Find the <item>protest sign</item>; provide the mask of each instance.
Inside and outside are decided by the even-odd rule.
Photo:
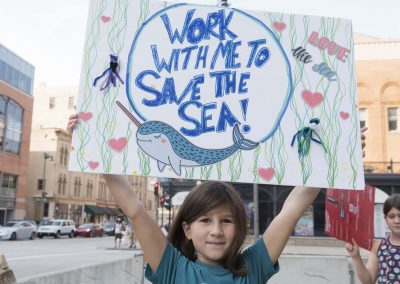
[[[329,236],[351,243],[352,237],[359,246],[369,250],[371,249],[373,243],[374,233],[374,221],[375,187],[366,184],[365,190],[357,191],[333,189],[328,189],[326,194],[325,211],[326,220],[325,221],[325,233]]]
[[[74,171],[167,177],[290,185],[302,185],[359,189],[364,187],[359,130],[351,21],[347,20],[234,9],[153,1],[91,1],[77,110],[80,118],[80,123],[73,135],[70,169]]]

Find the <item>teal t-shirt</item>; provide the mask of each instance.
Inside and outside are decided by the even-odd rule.
[[[246,265],[247,273],[245,276],[236,277],[228,270],[221,266],[210,266],[198,261],[191,261],[180,253],[172,244],[168,242],[156,272],[152,271],[149,265],[147,265],[145,275],[147,279],[153,283],[166,284],[220,284],[256,284],[258,283],[263,284],[279,270],[279,266],[278,261],[274,266],[272,263],[262,237],[256,243],[245,250],[242,255]]]

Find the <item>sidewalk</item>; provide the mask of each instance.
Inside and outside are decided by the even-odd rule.
[[[288,242],[282,254],[287,256],[294,255],[334,256],[340,256],[347,257],[348,254],[344,247],[345,242],[333,238],[327,237],[297,237],[290,237]],[[254,241],[254,235],[248,235],[245,241],[246,246],[251,245]],[[368,258],[369,251],[361,248],[360,250],[362,258]]]
[[[348,257],[348,254],[345,248],[344,249],[345,242],[333,238],[325,237],[291,237],[289,240],[287,245],[284,250],[282,255],[306,255],[341,256]],[[368,258],[370,252],[361,248],[360,250],[362,258]]]

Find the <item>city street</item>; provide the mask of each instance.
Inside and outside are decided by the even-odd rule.
[[[123,245],[121,249],[114,249],[114,237],[105,236],[96,238],[74,238],[62,237],[58,239],[47,237],[42,239],[10,241],[0,241],[0,254],[5,255],[7,263],[14,273],[18,282],[31,277],[73,269],[81,267],[94,265],[99,263],[110,262],[116,260],[129,258],[135,256],[141,257],[141,250],[128,249],[127,245]]]

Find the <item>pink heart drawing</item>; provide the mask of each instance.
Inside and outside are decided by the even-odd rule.
[[[323,95],[320,93],[316,92],[314,93],[308,90],[304,90],[301,94],[302,97],[305,102],[309,107],[313,108],[319,105],[324,99]]]
[[[273,24],[276,30],[280,32],[284,30],[286,28],[286,24],[282,22],[274,22]]]
[[[339,113],[340,117],[344,120],[347,120],[349,118],[350,114],[347,112],[342,111]]]
[[[258,168],[258,173],[260,177],[266,181],[270,181],[273,177],[275,173],[274,169],[271,167],[269,168]]]
[[[87,121],[91,119],[93,115],[91,112],[79,112],[79,118],[83,120],[83,121]]]
[[[127,138],[123,137],[122,137],[118,139],[110,139],[108,142],[108,144],[114,151],[121,152],[124,147],[126,146],[127,142]]]
[[[101,20],[105,23],[107,23],[111,18],[107,16],[102,15],[101,18]]]
[[[88,163],[89,167],[93,170],[97,168],[99,166],[99,162],[97,162],[89,161]]]

